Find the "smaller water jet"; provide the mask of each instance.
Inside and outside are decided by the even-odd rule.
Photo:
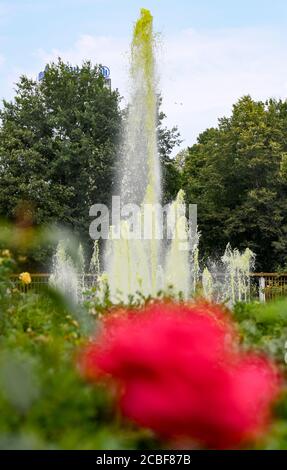
[[[209,268],[205,267],[202,274],[202,283],[203,295],[206,300],[211,301],[213,300],[214,288],[214,283],[212,275],[208,269]]]
[[[90,274],[94,275],[95,277],[96,278],[100,276],[100,251],[99,244],[98,240],[95,240],[93,248],[93,250],[90,262],[89,269]]]
[[[69,298],[72,302],[77,303],[82,299],[84,288],[85,264],[84,256],[82,247],[80,244],[79,246],[77,255],[74,260],[68,253],[66,241],[61,240],[58,244],[53,260],[53,264],[52,273],[49,279],[49,285],[58,290],[64,295]]]
[[[223,264],[225,268],[225,278],[224,289],[225,295],[229,300],[230,305],[233,305],[237,302],[250,300],[250,274],[254,268],[255,260],[255,254],[248,248],[241,254],[238,249],[232,249],[229,243],[222,258]]]
[[[166,257],[165,269],[163,274],[165,282],[165,290],[167,291],[169,286],[173,287],[175,293],[180,293],[185,298],[189,298],[191,293],[191,280],[189,255],[190,251],[189,226],[185,213],[185,208],[184,193],[181,189],[178,194],[176,199],[170,206],[168,217],[174,217],[171,242]]]

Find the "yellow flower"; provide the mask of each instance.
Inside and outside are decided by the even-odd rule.
[[[25,284],[30,284],[31,282],[31,278],[30,273],[26,272],[24,272],[19,275],[19,279]]]
[[[11,253],[9,249],[4,249],[6,250],[2,250],[2,256],[7,258],[11,258]]]

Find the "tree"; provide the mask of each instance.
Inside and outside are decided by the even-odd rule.
[[[286,240],[287,226],[287,190],[286,167],[287,143],[286,139],[287,127],[287,102],[270,100],[265,103],[253,101],[249,95],[241,99],[234,105],[231,117],[220,119],[217,128],[208,129],[200,135],[196,144],[188,150],[184,165],[183,174],[184,188],[187,194],[188,203],[198,203],[198,221],[201,234],[201,248],[205,255],[215,257],[224,250],[225,245],[229,242],[235,247],[242,249],[248,246],[257,254],[257,269],[269,271],[287,265],[287,244]]]
[[[159,155],[161,164],[162,176],[162,184],[163,202],[164,204],[170,202],[175,199],[176,196],[181,187],[181,175],[176,163],[175,159],[171,156],[174,149],[181,144],[182,141],[177,126],[175,126],[170,129],[163,125],[166,117],[165,113],[161,109],[162,103],[162,99],[160,96],[158,106],[158,124],[157,131]]]
[[[16,88],[16,95],[12,102],[4,101],[0,116],[0,216],[13,220],[19,217],[31,220],[37,226],[58,223],[71,230],[81,238],[86,248],[92,248],[92,242],[89,238],[89,208],[96,203],[110,205],[111,195],[117,193],[115,181],[116,167],[119,163],[119,145],[125,112],[120,109],[120,97],[118,92],[107,88],[99,66],[92,66],[90,62],[86,62],[80,67],[74,67],[59,61],[46,66],[42,81],[35,81],[22,76]],[[163,125],[164,113],[159,110],[158,129],[158,137],[160,157],[163,164],[164,188],[165,199],[170,200],[178,190],[178,175],[170,157],[172,150],[179,142],[179,134],[176,128],[168,129]],[[46,268],[47,252],[43,250],[35,259]]]
[[[12,219],[16,217],[23,202],[33,210],[34,223],[38,225],[58,222],[72,229],[83,238],[87,240],[90,221],[89,214],[90,205],[99,202],[108,205],[113,185],[113,175],[121,124],[120,98],[117,91],[110,91],[106,86],[98,66],[94,67],[87,61],[82,67],[72,67],[59,59],[58,63],[46,66],[44,77],[40,83],[22,76],[17,86],[14,102],[4,101],[4,107],[0,114],[2,122],[0,132],[0,215]]]

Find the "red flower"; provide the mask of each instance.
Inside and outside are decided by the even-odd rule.
[[[279,390],[278,374],[274,366],[265,359],[252,355],[239,355],[235,330],[223,311],[217,307],[204,304],[183,305],[168,303],[156,303],[143,309],[123,314],[113,315],[103,322],[103,328],[97,339],[86,348],[81,358],[81,366],[88,377],[96,379],[107,374],[120,385],[119,402],[122,413],[137,424],[152,429],[163,438],[172,439],[191,439],[199,441],[203,445],[214,448],[227,448],[236,446],[248,439],[253,439],[263,432],[269,420],[271,402],[276,396]]]

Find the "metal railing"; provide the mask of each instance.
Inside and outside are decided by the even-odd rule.
[[[268,273],[262,272],[260,273],[252,273],[251,276],[256,282],[258,289],[258,297],[261,302],[266,302],[287,296],[287,273]]]
[[[278,298],[287,297],[287,273],[266,273],[263,272],[259,273],[251,273],[250,275],[254,292],[253,298],[257,298],[262,302],[267,302]],[[25,284],[19,279],[19,275],[15,274],[10,277],[15,287],[22,292],[27,292],[31,290],[39,292],[49,283],[50,273],[37,273],[33,274],[30,274],[31,278],[31,284]],[[87,274],[83,275],[79,274],[79,280],[83,280],[84,287],[88,289],[94,287],[97,281],[97,276],[94,274]]]
[[[12,282],[15,288],[22,292],[34,291],[35,293],[41,292],[42,289],[49,284],[49,279],[51,275],[50,273],[38,273],[34,274],[30,274],[31,279],[31,283],[25,284],[21,281],[18,274],[14,274],[10,276]],[[85,288],[89,289],[95,286],[98,277],[94,274],[79,274],[79,281],[82,280]]]

